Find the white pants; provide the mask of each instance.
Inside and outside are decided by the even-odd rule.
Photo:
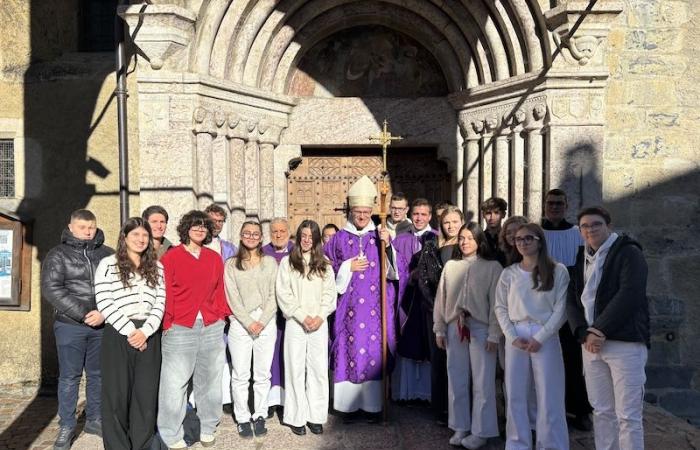
[[[495,387],[495,374],[497,359],[497,352],[487,352],[485,348],[488,334],[488,325],[471,318],[467,322],[470,332],[472,342],[460,341],[457,320],[448,324],[446,336],[447,348],[448,396],[448,426],[455,431],[461,431],[466,432],[470,430],[473,435],[484,438],[498,436]],[[470,378],[473,374],[473,401],[470,406]]]
[[[597,450],[644,450],[643,425],[642,421],[644,386],[646,380],[645,369],[647,358],[647,347],[641,343],[614,341],[605,341],[599,353],[593,354],[583,349],[582,354],[585,378],[589,401],[593,408],[595,446]]]
[[[240,322],[234,319],[231,323],[228,334],[228,345],[232,360],[231,389],[233,398],[235,418],[240,423],[267,416],[268,402],[268,395],[271,383],[271,368],[277,332],[275,320],[270,320],[258,337],[252,337]],[[248,405],[251,356],[253,360],[253,373],[254,411],[251,417]],[[259,308],[250,315],[255,319],[259,318],[262,312]]]
[[[300,324],[294,319],[289,319],[286,324],[284,344],[285,378],[284,420],[286,424],[299,427],[304,425],[308,422],[316,424],[326,423],[329,403],[328,356],[328,327],[325,321],[317,331],[310,333],[306,332]]]
[[[528,414],[528,398],[534,381],[537,401],[537,419],[536,423],[537,449],[569,450],[569,442],[565,408],[565,384],[563,360],[558,335],[555,334],[545,341],[538,352],[532,353],[521,350],[510,344],[506,345],[505,381],[508,394],[507,401],[506,450],[531,449],[531,429]],[[526,321],[516,323],[515,327],[518,337],[529,339],[542,327],[538,323]]]

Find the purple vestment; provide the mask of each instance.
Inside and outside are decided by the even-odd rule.
[[[331,261],[336,274],[344,262],[359,255],[361,240],[363,252],[369,262],[369,266],[364,272],[352,272],[349,284],[344,293],[339,295],[331,337],[330,361],[334,374],[334,383],[348,381],[355,384],[382,379],[382,338],[380,265],[379,246],[381,242],[376,231],[371,231],[360,237],[343,228],[335,234],[325,247],[325,253]],[[387,337],[390,362],[396,349],[395,290],[395,283],[387,280]]]
[[[284,332],[286,321],[279,309],[276,320],[277,328],[277,336],[271,369],[271,387],[277,386],[284,387],[284,369],[283,352]],[[274,257],[278,264],[286,256],[287,256],[293,247],[293,243],[289,241],[285,252],[277,252],[271,242],[262,247],[262,252],[266,255]]]

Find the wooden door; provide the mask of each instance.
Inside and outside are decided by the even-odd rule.
[[[347,214],[347,194],[350,186],[363,175],[369,176],[380,189],[382,165],[381,151],[373,149],[303,149],[301,162],[288,176],[288,214],[292,233],[304,219],[314,219],[321,227],[332,222],[340,228],[345,225]],[[389,175],[390,192],[403,192],[410,201],[418,197],[424,197],[433,203],[451,199],[450,178],[445,164],[437,159],[435,149],[400,149],[390,149],[387,162]],[[374,210],[375,215],[379,208],[377,199]]]

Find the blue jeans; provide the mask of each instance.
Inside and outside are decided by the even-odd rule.
[[[157,422],[158,430],[164,443],[170,446],[176,443],[184,437],[183,421],[186,414],[186,399],[188,380],[193,379],[193,391],[201,427],[201,433],[213,435],[222,415],[222,370],[225,360],[225,350],[223,337],[224,321],[220,320],[208,326],[204,326],[202,320],[197,319],[192,328],[174,325],[163,334],[161,344],[162,357]]]
[[[74,325],[56,321],[54,327],[57,348],[59,367],[58,392],[59,426],[75,428],[76,424],[76,409],[79,385],[84,368],[87,377],[86,394],[87,401],[85,410],[86,420],[99,420],[101,416],[101,386],[100,353],[102,337],[102,329],[96,329],[83,325]]]

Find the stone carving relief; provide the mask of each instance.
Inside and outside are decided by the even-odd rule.
[[[261,119],[243,116],[236,112],[228,112],[220,108],[210,109],[200,106],[195,108],[192,119],[193,119],[192,131],[196,134],[203,133],[208,133],[215,137],[220,134],[229,139],[239,139],[249,142],[257,142],[275,145],[279,145],[279,139],[284,127],[272,123],[265,118]]]
[[[460,133],[464,139],[478,139],[486,135],[503,136],[526,129],[543,127],[547,118],[547,108],[545,96],[539,96],[528,99],[521,103],[512,103],[461,111],[459,119]]]
[[[575,94],[561,95],[552,98],[551,103],[551,112],[554,121],[558,121],[596,123],[602,123],[604,120],[604,101],[603,94],[585,94],[573,93]]]
[[[385,27],[372,25],[349,28],[332,35],[313,46],[301,60],[291,79],[290,94],[298,96],[376,97],[404,97],[443,96],[448,93],[447,84],[439,64],[433,55],[412,37]]]

